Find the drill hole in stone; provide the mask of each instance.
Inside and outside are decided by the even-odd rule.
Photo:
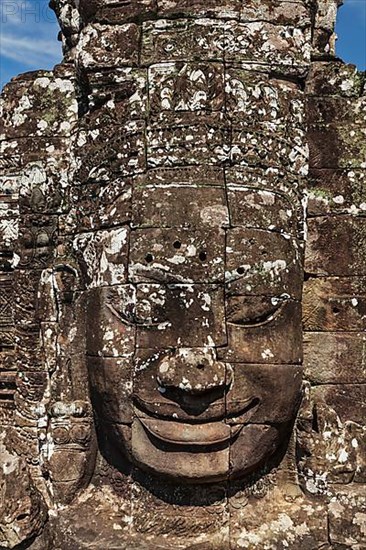
[[[237,272],[239,275],[243,275],[245,272],[245,271],[244,267],[241,266],[237,268]]]
[[[200,251],[199,257],[200,261],[204,262],[205,260],[206,262],[207,257],[207,253],[203,251],[201,253]]]
[[[340,313],[340,309],[338,307],[334,306],[332,309],[333,313],[336,315]]]
[[[204,364],[198,364],[197,367],[197,369],[202,370],[204,370]]]
[[[152,262],[154,258],[153,258],[152,254],[148,253],[147,255],[146,253],[145,260],[147,263],[151,263]]]
[[[173,247],[176,249],[180,249],[181,247],[181,242],[177,240],[173,243]]]

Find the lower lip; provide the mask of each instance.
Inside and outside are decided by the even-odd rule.
[[[239,434],[243,426],[229,426],[224,422],[220,422],[200,424],[187,424],[166,420],[160,420],[149,418],[141,418],[140,416],[139,421],[148,433],[164,443],[172,445],[203,447],[221,445],[228,443]]]

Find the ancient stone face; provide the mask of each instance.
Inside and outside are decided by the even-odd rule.
[[[124,253],[124,239],[113,245],[115,230],[104,231],[103,236],[85,234],[76,240],[87,278],[87,359],[93,401],[100,431],[110,431],[109,443],[135,465],[154,474],[191,482],[210,482],[244,475],[265,462],[284,441],[285,427],[293,420],[299,401],[301,384],[302,340],[301,322],[302,248],[299,233],[300,222],[297,204],[282,191],[277,192],[235,184],[230,185],[228,199],[220,192],[224,187],[219,173],[213,173],[214,179],[201,186],[199,181],[185,182],[186,174],[174,169],[166,172],[159,172],[147,182],[138,177],[132,203],[133,230],[129,236],[129,254]],[[176,209],[185,204],[190,194],[197,198],[193,207],[185,206],[185,217],[175,216]],[[275,394],[276,408],[271,404]],[[122,279],[113,276],[119,271]]]

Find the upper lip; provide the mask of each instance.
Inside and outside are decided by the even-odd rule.
[[[204,410],[199,410],[198,414],[189,413],[176,402],[171,402],[167,400],[164,404],[165,411],[161,411],[159,406],[159,412],[156,411],[156,407],[154,399],[150,402],[143,399],[137,395],[134,395],[134,403],[137,416],[140,417],[169,421],[177,424],[182,423],[205,425],[215,422],[215,423],[240,417],[242,422],[247,421],[261,401],[256,397],[251,397],[236,403],[234,402],[230,404],[230,409],[223,411],[224,407],[214,407],[215,402],[207,404]]]

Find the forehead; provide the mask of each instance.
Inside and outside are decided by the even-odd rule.
[[[98,280],[91,280],[91,287],[128,283],[189,284],[227,284],[237,293],[278,295],[284,292],[297,299],[300,293],[299,279],[302,257],[302,206],[296,191],[289,190],[289,181],[285,185],[282,178],[261,175],[247,170],[244,178],[242,173],[233,171],[225,174],[222,168],[202,167],[154,170],[129,180],[129,226],[84,234],[76,238],[75,245],[84,258],[87,270],[92,274],[99,273]]]
[[[132,222],[133,230],[131,234],[128,272],[130,282],[148,282],[152,279],[167,283],[223,284],[244,277],[247,287],[254,284],[255,290],[261,294],[269,291],[268,284],[270,278],[277,279],[277,290],[289,291],[284,281],[292,278],[299,267],[298,238],[300,234],[300,220],[299,201],[285,192],[284,185],[272,177],[259,179],[248,171],[246,180],[231,172],[229,183],[223,169],[208,169],[204,167],[188,169],[154,170],[137,178],[133,185],[134,189],[132,201]],[[256,270],[261,265],[271,276],[261,276],[261,282],[256,281]],[[273,269],[278,276],[273,278]],[[241,273],[241,268],[249,273]]]
[[[163,227],[178,227],[195,229],[212,227],[247,227],[278,232],[301,237],[301,223],[303,215],[297,180],[288,175],[284,181],[283,174],[269,174],[249,168],[243,169],[227,169],[206,165],[203,157],[201,166],[182,168],[152,170],[132,180],[133,192],[132,208],[133,224],[136,228]],[[194,149],[194,143],[190,146]]]

